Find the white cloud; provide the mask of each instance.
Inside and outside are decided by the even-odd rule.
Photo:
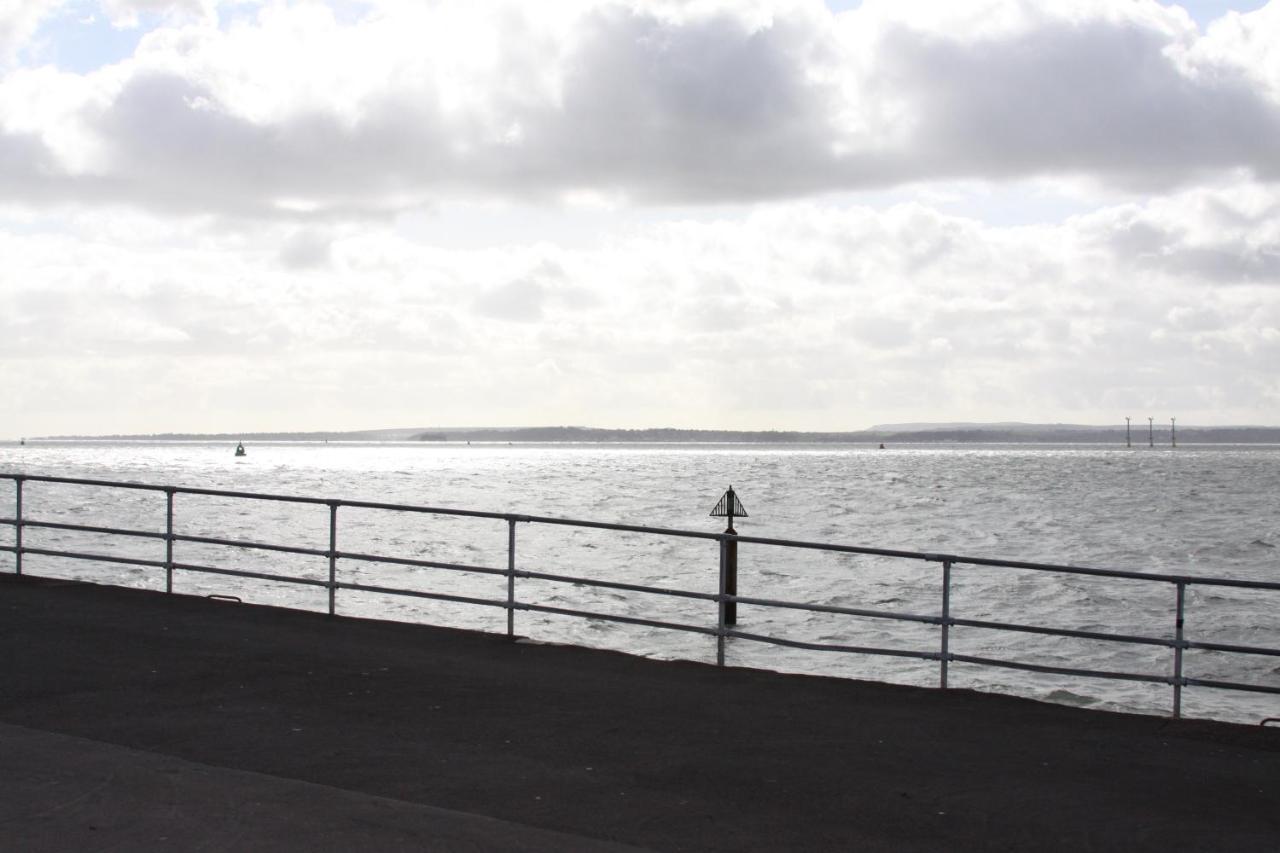
[[[1142,206],[1134,205],[1103,211],[1081,219],[1082,233],[1089,240],[1105,243],[1135,272],[1158,270],[1191,282],[1240,284],[1253,283],[1280,285],[1280,202],[1272,190],[1248,185],[1225,190],[1194,190],[1169,199],[1159,199]]]
[[[285,239],[279,253],[280,262],[286,269],[301,270],[329,267],[332,257],[332,236],[317,229],[300,229]]]
[[[0,238],[7,269],[0,281],[0,358],[17,367],[0,380],[0,418],[41,420],[49,431],[86,429],[61,412],[111,386],[136,395],[139,358],[166,364],[147,376],[174,429],[244,428],[247,399],[265,401],[253,411],[263,427],[294,428],[320,406],[325,427],[434,422],[559,422],[846,429],[877,421],[955,418],[1107,421],[1136,405],[1162,405],[1186,423],[1273,420],[1280,411],[1280,279],[1222,267],[1212,288],[1158,260],[1167,246],[1212,246],[1220,255],[1247,258],[1280,250],[1280,203],[1272,190],[1247,185],[1188,192],[1070,220],[1058,226],[993,227],[911,203],[884,210],[805,203],[767,206],[744,219],[658,223],[594,248],[568,249],[540,243],[450,252],[409,241],[382,226],[340,229],[317,236],[283,224],[240,231],[179,230],[91,215],[68,234]],[[328,264],[280,265],[280,250],[303,238],[326,244]],[[151,429],[150,413],[97,413],[94,429]],[[1117,237],[1123,226],[1157,235],[1141,245]],[[232,373],[244,396],[217,390]]]
[[[0,0],[0,70],[7,63],[13,60],[20,49],[26,45],[43,19],[61,4],[62,0]]]
[[[256,4],[259,0],[98,0],[99,7],[115,27],[134,28],[140,25],[144,16],[160,16],[171,21],[200,20],[216,22],[218,7],[231,8]]]
[[[323,3],[272,3],[246,18],[178,17],[146,34],[132,59],[87,75],[12,73],[0,80],[0,142],[24,152],[21,169],[42,178],[3,187],[6,199],[23,203],[116,201],[170,211],[333,216],[402,210],[435,200],[464,197],[552,199],[584,194],[642,202],[748,201],[951,178],[994,180],[1073,175],[1131,188],[1167,188],[1232,169],[1270,181],[1280,172],[1280,70],[1271,51],[1280,5],[1227,19],[1202,36],[1185,15],[1151,1],[1030,4],[1002,0],[932,5],[870,2],[837,18],[817,3],[650,5],[609,0],[553,6],[445,1],[428,4],[376,4],[363,14],[339,16]],[[205,4],[118,4],[116,15],[158,6],[204,10]],[[21,109],[44,90],[55,94],[46,108]]]

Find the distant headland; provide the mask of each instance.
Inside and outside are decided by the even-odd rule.
[[[1126,442],[1126,425],[1031,424],[1006,422],[1002,423],[924,423],[884,424],[857,431],[831,431],[723,430],[668,428],[617,429],[574,426],[433,428],[429,427],[351,431],[208,433],[164,433],[144,435],[65,435],[44,437],[38,440],[181,441],[334,441],[382,442],[644,443],[872,444],[967,443],[1078,443],[1122,445]],[[1177,443],[1248,444],[1280,443],[1280,426],[1220,426],[1202,427],[1177,425]],[[1171,425],[1155,426],[1149,437],[1147,426],[1134,423],[1129,434],[1133,446],[1171,444]]]

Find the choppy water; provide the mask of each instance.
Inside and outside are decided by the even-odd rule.
[[[225,443],[43,443],[0,446],[0,471],[475,509],[711,531],[722,529],[707,513],[731,483],[750,512],[737,531],[751,535],[1178,574],[1280,581],[1280,447],[1103,448],[1087,446],[945,446],[892,449],[739,445],[579,446],[412,444],[256,444],[239,460]],[[953,575],[952,616],[1171,638],[1175,590],[1171,585],[958,566]],[[743,544],[739,594],[935,616],[941,607],[940,568],[935,564]],[[516,529],[519,567],[714,593],[718,562],[716,542],[523,524]],[[504,522],[343,509],[339,513],[339,550],[506,568],[507,527]],[[176,532],[327,548],[328,508],[178,496]],[[1169,674],[1173,655],[1169,650],[955,627],[952,652],[1122,672]],[[1168,713],[1172,691],[1168,686],[1057,676],[952,664],[950,684],[1101,708]],[[741,630],[808,641],[937,651],[940,629],[927,625],[739,606]],[[29,482],[24,488],[24,518],[164,531],[164,496]],[[1188,590],[1187,637],[1197,640],[1280,647],[1280,593],[1192,587]],[[694,634],[519,612],[516,631],[536,639],[573,642],[665,657],[714,660],[714,639]],[[927,685],[937,684],[936,662],[816,652],[731,640],[729,663]],[[526,601],[713,627],[713,603],[522,580],[517,597]],[[504,611],[458,604],[342,592],[340,612],[504,631]],[[502,599],[506,579],[342,560],[343,580]],[[325,579],[327,559],[178,542],[177,561]],[[175,589],[319,609],[327,604],[324,590],[180,572]],[[1280,697],[1192,687],[1183,691],[1184,714],[1254,722],[1280,715]],[[1186,675],[1280,686],[1280,658],[1192,651],[1186,653]],[[162,589],[161,570],[27,556],[24,568],[30,572]],[[24,545],[163,558],[164,543],[28,528]],[[13,517],[13,495],[0,482],[0,516]],[[12,544],[12,528],[0,525],[0,543]],[[2,553],[0,569],[12,570],[13,555]]]

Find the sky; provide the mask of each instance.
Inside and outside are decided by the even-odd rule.
[[[0,436],[548,425],[852,431],[880,423],[982,421],[1091,423],[1280,424],[1280,9],[1276,2],[1116,0],[552,0],[0,0]]]

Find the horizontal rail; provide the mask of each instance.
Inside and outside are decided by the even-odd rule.
[[[525,570],[518,570],[513,573],[515,577],[566,583],[590,587],[628,591],[710,601],[721,601],[723,597],[715,593],[706,593],[669,588],[600,580]],[[503,570],[501,574],[508,574]]]
[[[668,528],[488,511],[370,501],[324,498],[191,487],[166,486],[150,484],[24,474],[0,473],[0,478],[21,481],[114,488],[182,494],[352,508],[491,519],[578,527],[713,540],[724,538],[724,534]]]
[[[1280,591],[1280,583],[1231,578],[1222,578],[1093,568],[1087,567],[970,557],[955,557],[952,562],[960,564],[1019,569],[1158,582],[1174,584],[1223,587]]]
[[[674,623],[628,616],[521,602],[517,602],[514,606],[518,610],[568,616],[642,626],[668,629],[713,636],[719,634],[716,629],[702,626]]]
[[[113,488],[141,491],[168,492],[253,499],[310,504],[327,504],[328,500],[321,498],[245,492],[152,484],[129,481],[112,481],[84,478],[74,478],[45,475],[0,473],[0,479],[9,479],[22,481]]]
[[[507,571],[503,569],[490,568],[436,561],[421,560],[412,558],[401,558],[384,555],[376,555],[339,551],[334,553],[337,558],[362,562],[383,563],[410,567],[431,568],[480,574],[497,575],[506,575]]]
[[[1258,581],[1233,578],[1219,578],[1100,568],[935,553],[731,534],[532,515],[367,501],[337,499],[201,488],[10,473],[0,473],[0,479],[117,488],[196,495],[453,516],[483,518],[530,523],[719,541],[725,540],[790,548],[918,560],[933,562],[1017,569],[1189,585],[1225,587],[1280,591],[1280,582]]]
[[[935,661],[941,658],[940,653],[908,650],[809,642],[749,633],[732,629],[725,632],[726,636],[776,645],[816,651],[834,651],[872,655],[902,657]]]
[[[837,614],[871,618],[878,618],[938,625],[943,623],[942,617],[907,613],[844,607],[836,605],[826,605],[759,598],[747,596],[725,596],[724,601],[750,605],[786,609],[796,609],[805,611]]]
[[[870,547],[785,539],[744,535],[727,536],[721,535],[721,537],[735,540],[741,543],[768,545],[809,550],[819,550],[871,556],[879,556],[940,562],[957,559],[949,556],[928,552],[874,548]]]
[[[273,582],[286,583],[318,587],[328,587],[328,581],[297,576],[291,576],[245,570],[212,567],[186,563],[172,563],[172,569],[177,570],[199,573],[255,579]],[[161,562],[162,567],[168,565]]]
[[[166,567],[165,561],[161,561],[130,557],[66,551],[29,547],[24,545],[21,550],[23,554],[28,555],[56,557],[63,557],[76,560],[102,562],[160,568]],[[3,550],[17,551],[17,547],[7,547]]]
[[[728,538],[725,534],[681,529],[584,520],[543,516],[509,516],[510,519],[526,523],[540,524],[556,526],[567,526],[644,534],[717,541]]]
[[[1153,683],[1173,683],[1168,677],[1026,663],[993,658],[953,654],[947,656],[950,661],[1035,672]],[[939,653],[877,647],[808,642],[727,629],[724,636],[793,648],[909,658],[936,661],[942,657]],[[521,602],[513,605],[519,610],[591,619],[710,635],[716,635],[719,631],[707,627],[613,614]],[[346,582],[339,582],[332,585],[338,589],[503,608],[509,606],[507,601]],[[174,570],[325,588],[331,584],[324,580],[174,562]],[[23,550],[28,554],[164,568],[167,563],[160,561],[31,548]],[[1280,688],[1268,686],[1185,678],[1183,684],[1265,693],[1280,694]]]
[[[951,654],[950,661],[988,666],[1049,674],[1068,675],[1151,683],[1172,684],[1174,680],[1170,677],[1100,670],[1095,670],[1011,661],[1001,659],[967,655]]]
[[[1008,560],[913,551],[871,548],[859,546],[741,535],[723,537],[741,542],[800,549],[928,561],[937,563],[950,562],[953,566],[959,564],[1042,571],[1067,574],[1088,575],[1177,584],[1232,587],[1280,591],[1280,582],[1259,581],[1157,573],[1132,570],[1106,569],[1058,564]]]
[[[1272,656],[1280,656],[1280,649],[1243,645],[1226,644],[1211,642],[1188,641],[1184,644],[1185,648],[1192,649],[1244,654],[1252,654]]]
[[[1210,680],[1205,679],[1187,678],[1183,682],[1188,685],[1213,688],[1233,690],[1280,695],[1280,687],[1274,686]]]
[[[1015,623],[1007,623],[991,621],[955,618],[948,620],[949,624],[955,626],[1026,633],[1131,644],[1142,644],[1170,648],[1179,646],[1176,640],[1082,630],[1033,626]],[[1181,647],[1186,648],[1188,644],[1184,642]]]
[[[393,595],[416,598],[504,608],[508,605],[506,601],[479,598],[442,593],[436,593],[418,590],[410,590],[347,582],[335,582],[334,588],[362,592]]]
[[[505,513],[489,511],[460,509],[354,500],[335,500],[330,502],[342,507],[425,514],[431,514],[473,518],[480,518],[500,520],[520,519],[523,517]]]
[[[171,537],[175,541],[249,549],[323,557],[328,557],[330,553],[326,550],[297,546],[279,545],[245,540],[237,540],[181,534],[175,534]]]
[[[24,520],[22,523],[25,528],[38,528],[104,534],[138,538],[165,539],[167,535],[159,532],[66,523],[35,520]]]

